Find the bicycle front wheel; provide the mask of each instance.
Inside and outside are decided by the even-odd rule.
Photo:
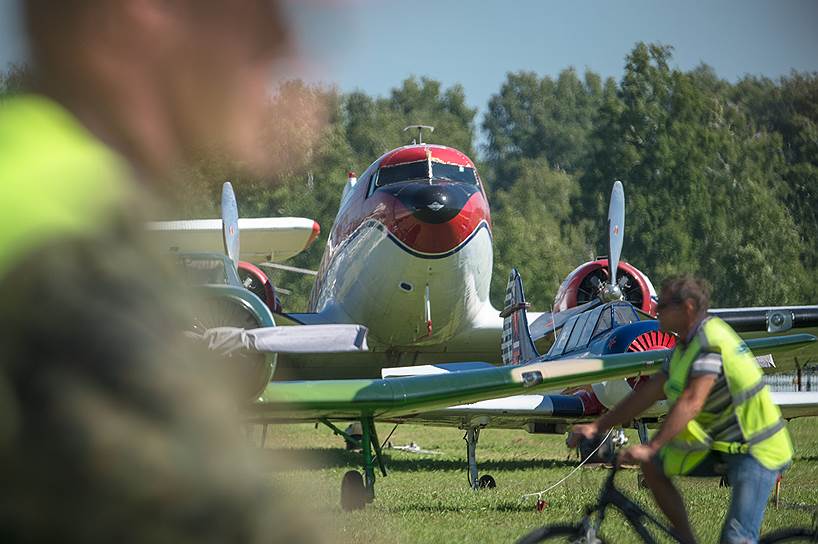
[[[587,539],[586,528],[582,525],[552,525],[550,526],[545,526],[535,529],[518,540],[516,544],[533,544],[543,542],[581,544],[604,544],[604,540],[598,537],[590,541]]]
[[[788,543],[818,543],[818,533],[815,529],[797,528],[779,530],[764,536],[759,540],[759,544]]]

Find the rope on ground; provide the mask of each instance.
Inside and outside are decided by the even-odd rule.
[[[541,491],[522,495],[520,498],[521,502],[530,497],[537,497],[538,500],[541,500],[543,495],[553,489],[562,484],[587,462],[591,458],[592,458],[605,442],[606,442],[613,432],[613,428],[611,428],[596,448],[564,477],[552,485]]]

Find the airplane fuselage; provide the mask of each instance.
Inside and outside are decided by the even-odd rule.
[[[353,186],[347,188],[330,235],[310,301],[310,311],[332,316],[338,320],[365,324],[369,329],[370,345],[377,350],[410,350],[416,347],[442,345],[470,328],[488,302],[493,258],[489,207],[482,185],[471,161],[462,153],[450,148],[422,144],[404,147],[387,153],[372,164]]]

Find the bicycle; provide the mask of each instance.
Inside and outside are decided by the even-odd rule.
[[[588,505],[583,519],[577,524],[558,524],[542,526],[528,533],[518,540],[516,544],[532,544],[542,542],[565,542],[581,544],[597,544],[605,542],[600,535],[600,526],[604,520],[606,511],[610,506],[619,510],[642,541],[651,544],[658,542],[646,527],[646,519],[676,542],[683,542],[672,527],[645,510],[616,487],[614,482],[618,469],[617,463],[613,463],[613,467],[608,476],[596,504]],[[758,543],[762,544],[810,542],[818,543],[818,514],[813,519],[813,528],[785,528],[762,536]]]

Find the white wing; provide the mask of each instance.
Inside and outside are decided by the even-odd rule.
[[[319,224],[312,219],[293,217],[282,217],[278,218],[239,218],[238,225],[241,235],[241,248],[240,259],[253,262],[266,261],[278,262],[291,258],[307,248],[317,237],[320,232]],[[222,219],[201,219],[199,220],[165,221],[148,223],[147,227],[162,252],[223,252]]]

